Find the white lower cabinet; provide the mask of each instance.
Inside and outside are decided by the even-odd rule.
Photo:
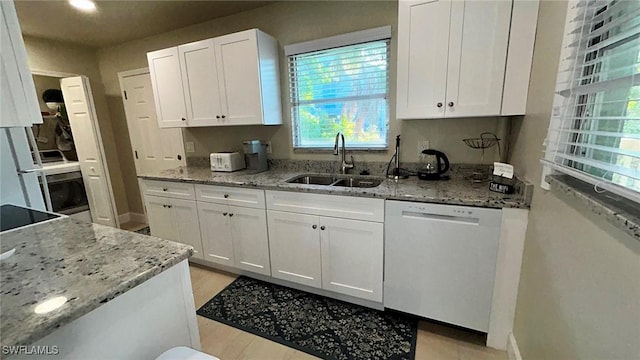
[[[322,284],[321,256],[319,226],[319,217],[317,216],[268,210],[269,237],[272,271],[273,277],[309,286],[320,288]]]
[[[322,261],[322,288],[327,290],[378,302],[382,302],[383,286],[383,252],[384,248],[383,239],[383,224],[364,221],[332,218],[320,218],[320,230]]]
[[[198,215],[204,251],[204,259],[213,262],[266,275],[271,275],[271,269],[269,255],[266,214],[264,209],[256,209],[225,205],[213,203],[198,202]]]
[[[204,252],[204,259],[213,262],[228,266],[234,266],[235,264],[233,241],[230,228],[228,224],[228,216],[229,210],[227,205],[198,202],[198,215]]]
[[[149,225],[153,236],[190,245],[194,248],[194,258],[203,259],[203,249],[201,240],[197,209],[195,201],[159,197],[146,195],[145,198],[145,203]]]
[[[383,224],[371,222],[268,210],[270,252],[273,277],[356,297],[378,302],[382,302],[383,270]]]

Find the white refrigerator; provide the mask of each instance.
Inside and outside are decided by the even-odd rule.
[[[51,211],[48,195],[46,180],[41,170],[41,164],[38,164],[39,160],[32,158],[27,132],[32,130],[29,128],[12,127],[10,128],[0,128],[0,204],[11,204],[23,206],[39,210],[47,210]],[[44,183],[41,191],[40,181]],[[39,182],[39,176],[43,177]]]

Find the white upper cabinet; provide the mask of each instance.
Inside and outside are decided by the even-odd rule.
[[[500,115],[501,107],[511,11],[511,1],[484,1],[468,0],[466,1],[452,1],[451,6],[451,22],[449,36],[449,47],[447,71],[445,117],[464,117]]]
[[[277,125],[282,123],[282,118],[278,64],[278,53],[277,40],[255,28],[241,32],[147,53],[160,127],[226,126],[233,125]]]
[[[29,127],[35,123],[42,123],[35,86],[27,61],[27,55],[13,1],[0,1],[0,44],[1,48],[0,55],[0,105],[2,111],[0,118],[0,127]]]
[[[523,114],[527,94],[526,87],[522,83],[528,84],[531,62],[516,54],[511,61],[506,55],[516,51],[532,54],[537,12],[537,6],[524,5],[522,1],[434,0],[399,0],[397,105],[397,119],[421,119],[508,115]],[[511,23],[512,9],[517,9],[525,15],[519,16],[526,21],[513,27]],[[537,0],[528,2],[537,4]]]
[[[180,67],[178,48],[177,47],[155,51],[147,54],[156,109],[158,123],[160,128],[176,127],[183,127],[187,126],[187,119],[183,88],[181,82],[182,77]]]
[[[179,58],[185,102],[187,122],[188,126],[207,126],[213,123],[216,123],[223,111],[221,107],[220,92],[213,38],[184,45],[178,47]]]

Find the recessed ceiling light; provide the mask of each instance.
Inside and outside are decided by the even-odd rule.
[[[97,8],[96,7],[95,3],[91,0],[69,0],[70,5],[80,10],[90,12],[88,11],[93,11]]]

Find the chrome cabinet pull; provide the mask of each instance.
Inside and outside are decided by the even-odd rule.
[[[312,229],[317,229],[317,225],[312,225]]]
[[[448,105],[449,107],[453,107],[454,106],[454,102],[449,102]]]
[[[323,232],[325,230],[325,226],[321,226],[320,230],[321,229]]]
[[[438,102],[437,105],[438,108],[440,108],[444,105],[443,104],[442,102]]]

